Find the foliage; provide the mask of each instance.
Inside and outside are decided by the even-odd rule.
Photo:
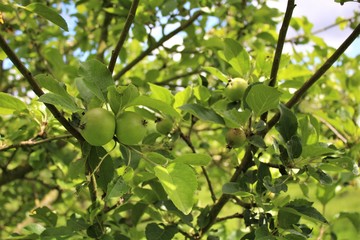
[[[148,1],[81,0],[16,1],[6,0],[0,3],[0,62],[0,186],[1,192],[0,239],[205,239],[355,239],[360,236],[360,210],[357,201],[360,192],[358,173],[360,144],[359,55],[351,57],[343,53],[360,33],[359,13],[354,12],[354,18],[336,23],[341,27],[346,25],[354,31],[337,50],[326,45],[326,41],[313,34],[312,23],[305,18],[291,17],[296,4],[290,0],[286,10],[270,8],[267,1],[152,0]],[[140,127],[146,128],[144,137],[136,144],[125,144],[115,135],[111,141],[103,146],[92,146],[80,135],[82,114],[91,109],[100,107],[112,111],[117,118],[126,111],[136,112],[143,120]],[[231,101],[223,95],[231,79],[244,78],[249,84],[240,100]],[[244,130],[247,142],[236,149],[226,144],[226,132],[234,128]],[[159,119],[170,119],[172,128],[161,133],[155,129]],[[300,35],[292,39],[286,38],[287,28],[295,29]],[[292,53],[283,54],[283,45],[292,47]],[[302,46],[312,46],[311,51],[298,51]],[[120,126],[126,136],[129,126]],[[336,1],[343,4],[349,1]]]

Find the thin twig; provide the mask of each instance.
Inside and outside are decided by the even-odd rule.
[[[40,96],[44,94],[44,93],[34,78],[31,73],[23,64],[6,42],[2,35],[0,33],[0,46],[9,58],[11,61],[20,72],[27,80],[35,94],[40,97]],[[81,142],[85,141],[84,140],[80,133],[71,125],[61,113],[54,105],[45,103],[46,106],[56,119],[64,126],[66,130],[70,133],[77,139]]]
[[[207,184],[208,185],[211,197],[214,203],[216,202],[216,196],[212,186],[212,184],[208,175],[206,168],[203,166],[201,166],[202,171],[206,180]],[[179,130],[181,139],[183,139],[183,140],[192,151],[194,153],[196,153],[196,150],[191,141],[189,137],[185,136],[179,128]]]
[[[65,139],[70,138],[73,136],[70,134],[66,134],[64,135],[55,136],[53,137],[44,139],[37,141],[32,140],[22,141],[20,143],[14,144],[8,146],[2,147],[0,147],[0,152],[3,151],[5,151],[14,148],[29,147],[38,145],[53,141]]]
[[[139,3],[139,0],[133,0],[131,7],[129,12],[123,29],[120,35],[119,41],[118,41],[116,46],[112,53],[108,68],[111,73],[113,73],[113,72],[117,58],[123,46],[127,36],[130,28],[132,24],[135,17],[137,8]]]
[[[175,30],[164,36],[157,42],[151,45],[137,57],[133,60],[114,76],[114,79],[117,80],[119,79],[127,72],[138,63],[148,55],[154,50],[161,46],[162,44],[171,38],[191,25],[197,18],[203,14],[202,10],[197,12],[195,12],[193,16],[179,27],[175,29]]]
[[[293,11],[296,5],[294,4],[295,0],[288,0],[288,2],[284,18],[282,25],[280,29],[279,35],[275,52],[271,71],[270,78],[269,86],[274,87],[276,83],[278,71],[279,70],[280,62],[284,44],[285,43],[287,31],[290,24],[290,19],[291,21]],[[262,114],[261,119],[266,123],[267,119],[268,112],[264,112],[266,113]]]
[[[360,24],[359,24],[342,44],[336,50],[318,70],[295,92],[290,100],[285,104],[288,108],[292,108],[295,104],[299,102],[301,98],[309,88],[319,80],[325,73],[339,58],[360,34]],[[276,124],[280,117],[280,113],[276,113],[273,117],[268,123],[268,130],[269,130]]]
[[[350,18],[344,19],[338,22],[331,24],[320,29],[316,30],[312,32],[311,31],[311,35],[315,35],[323,32],[335,27],[339,26],[339,24],[346,22],[351,22],[352,20],[356,20],[352,17]],[[309,35],[307,34],[303,34],[284,40],[287,42],[296,42],[297,40],[305,37]]]
[[[216,223],[224,221],[231,219],[235,219],[236,218],[240,219],[244,218],[244,215],[240,213],[235,213],[235,214],[228,216],[220,218],[218,218],[216,219]]]

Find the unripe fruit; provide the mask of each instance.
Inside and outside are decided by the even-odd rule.
[[[80,133],[88,143],[95,146],[101,146],[109,142],[113,138],[115,131],[115,118],[112,112],[106,110],[102,108],[93,108],[86,112],[82,117],[80,123],[80,128],[81,126]]]
[[[229,148],[237,148],[242,146],[246,141],[246,136],[245,131],[239,128],[232,128],[228,130],[226,134],[226,141],[227,143]]]
[[[248,82],[245,80],[241,78],[235,78],[230,81],[224,90],[224,94],[229,100],[234,101],[238,101],[242,99],[246,89],[248,86]]]
[[[170,133],[173,127],[173,123],[170,118],[167,118],[163,119],[158,119],[156,122],[156,130],[160,133],[166,135]]]
[[[145,136],[146,134],[146,130],[145,125],[146,123],[142,116],[137,113],[128,111],[126,111],[121,114],[120,114],[116,120],[116,135],[120,142],[125,144],[132,145],[138,144]]]

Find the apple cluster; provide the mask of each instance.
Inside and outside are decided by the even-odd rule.
[[[139,144],[145,136],[147,131],[145,119],[138,113],[130,111],[125,111],[115,117],[113,113],[103,108],[93,108],[86,112],[81,119],[80,126],[80,133],[88,143],[94,146],[101,146],[106,144],[113,139],[115,134],[120,143],[131,145]],[[159,133],[166,135],[173,129],[173,122],[167,118],[156,120],[156,128]]]

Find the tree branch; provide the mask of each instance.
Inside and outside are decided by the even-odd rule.
[[[270,87],[274,87],[276,83],[277,79],[277,76],[279,68],[282,53],[284,44],[285,43],[287,31],[290,24],[290,19],[291,21],[293,11],[296,5],[294,4],[295,0],[288,0],[288,2],[284,18],[282,25],[280,29],[279,36],[277,43],[276,50],[274,56],[271,72],[269,85]],[[262,114],[261,119],[266,123],[267,119],[268,112],[264,112],[266,113]]]
[[[9,145],[4,147],[0,147],[0,152],[3,151],[5,151],[14,148],[18,148],[25,147],[34,146],[49,142],[58,140],[65,139],[72,137],[72,135],[70,134],[65,134],[67,135],[63,135],[55,136],[51,138],[47,138],[42,140],[36,141],[31,140],[25,141],[21,141],[20,143]]]
[[[356,39],[359,36],[360,32],[360,24],[359,24],[342,44],[336,50],[318,70],[303,84],[301,88],[300,88],[294,93],[292,98],[285,104],[288,108],[292,108],[295,104],[299,102],[301,98],[312,85],[322,77],[325,73],[346,50]],[[268,123],[268,128],[267,132],[269,130],[276,124],[280,117],[280,113],[276,113],[273,117]]]
[[[154,50],[161,46],[162,44],[174,36],[178,33],[190,26],[197,18],[203,14],[203,12],[202,11],[198,11],[188,20],[179,27],[167,35],[163,36],[160,40],[152,45],[151,45],[137,57],[133,60],[114,76],[114,79],[117,80],[119,79],[127,72],[138,63],[148,55]]]
[[[2,173],[2,174],[0,177],[0,187],[13,181],[18,179],[25,178],[23,177],[34,169],[28,164],[27,164],[23,166],[19,166],[13,169]]]
[[[0,46],[9,58],[11,61],[20,72],[27,80],[35,94],[40,97],[40,96],[44,94],[44,93],[34,78],[29,70],[25,67],[17,56],[8,45],[2,35],[0,33]],[[64,126],[66,130],[70,133],[77,139],[81,142],[85,141],[84,140],[80,133],[71,125],[54,105],[45,103],[46,106],[56,119]]]
[[[118,41],[116,46],[112,53],[108,68],[111,73],[113,73],[113,72],[117,58],[125,41],[136,14],[136,12],[139,2],[139,0],[133,0],[131,7],[129,12],[123,29],[120,35],[119,41]]]

